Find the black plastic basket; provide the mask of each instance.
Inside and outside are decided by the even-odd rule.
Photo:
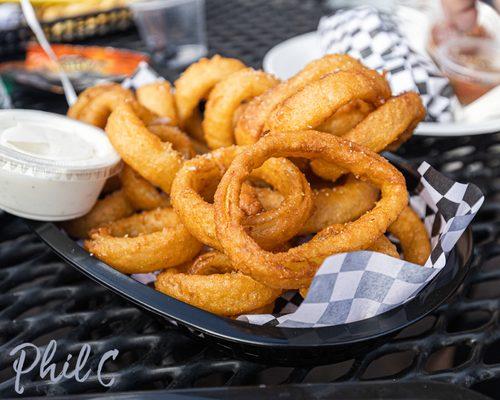
[[[469,271],[472,251],[472,239],[471,230],[467,229],[448,256],[446,265],[430,283],[410,301],[377,316],[356,322],[321,328],[280,328],[272,326],[259,326],[240,321],[220,317],[177,300],[140,283],[93,257],[53,223],[27,221],[33,230],[63,259],[94,280],[138,305],[163,317],[170,322],[185,330],[188,334],[203,338],[222,348],[236,356],[256,361],[285,365],[315,365],[348,359],[377,345],[409,325],[421,319],[434,310],[456,291]],[[385,155],[405,176],[409,190],[413,191],[419,181],[418,174],[410,165],[400,158],[390,154]]]

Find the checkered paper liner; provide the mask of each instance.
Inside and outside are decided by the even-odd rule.
[[[361,251],[332,255],[325,260],[314,277],[307,296],[303,301],[298,292],[288,292],[277,301],[274,315],[245,315],[238,319],[254,324],[282,327],[307,328],[331,326],[363,320],[383,313],[410,300],[424,288],[445,266],[448,255],[474,217],[484,201],[484,197],[478,187],[472,184],[464,184],[455,182],[446,177],[425,162],[417,169],[421,177],[415,194],[410,197],[410,205],[422,219],[431,238],[432,252],[425,265],[421,266],[379,253],[368,251]]]
[[[427,110],[426,120],[434,122],[448,122],[453,120],[452,112],[454,101],[453,91],[447,78],[442,75],[437,67],[428,56],[418,53],[410,48],[407,40],[398,29],[398,22],[395,17],[370,6],[363,6],[355,8],[338,10],[335,14],[321,18],[318,27],[318,33],[321,51],[325,54],[346,53],[360,60],[368,67],[385,73],[393,93],[398,94],[409,91],[415,91],[419,93]]]

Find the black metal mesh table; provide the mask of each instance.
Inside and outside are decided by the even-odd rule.
[[[488,198],[473,224],[475,245],[473,272],[450,302],[417,324],[408,328],[393,340],[355,360],[312,368],[284,368],[233,359],[194,340],[87,279],[59,260],[18,220],[5,214],[0,214],[0,397],[14,395],[11,349],[19,343],[30,342],[45,346],[53,338],[58,340],[58,351],[55,358],[61,366],[66,354],[78,352],[83,343],[90,343],[94,355],[115,347],[121,351],[117,360],[106,364],[107,374],[116,380],[111,392],[220,386],[381,380],[387,382],[415,380],[439,380],[470,388],[500,399],[500,133],[480,136],[448,139],[414,137],[398,153],[415,163],[425,160],[455,179],[477,183]],[[242,0],[227,2],[214,0],[207,3],[209,42],[211,52],[239,58],[258,68],[266,50],[285,39],[314,29],[320,16],[326,11],[319,1],[281,0]],[[35,369],[23,379],[26,395],[62,395],[70,393],[97,393],[105,391],[94,374],[83,384],[68,379],[56,385],[40,380]],[[20,90],[15,93],[14,102],[19,107],[65,111],[64,98]],[[99,39],[95,43],[143,49],[135,32]],[[166,76],[173,78],[176,71],[162,71]]]

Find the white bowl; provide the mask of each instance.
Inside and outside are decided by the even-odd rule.
[[[0,208],[15,215],[36,220],[57,221],[75,218],[86,214],[96,202],[106,180],[120,170],[121,166],[120,158],[112,146],[103,130],[60,115],[35,110],[0,110]]]

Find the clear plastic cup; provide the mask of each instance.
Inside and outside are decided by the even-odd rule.
[[[159,63],[166,63],[167,67],[174,68],[184,66],[198,59],[207,53],[205,21],[205,0],[151,0],[149,1],[134,1],[129,4],[142,39],[153,54],[153,59]]]
[[[477,99],[500,84],[500,44],[498,41],[481,37],[458,37],[449,40],[438,47],[436,54],[436,58],[439,65],[444,74],[449,78],[457,97],[462,105],[469,104]]]

